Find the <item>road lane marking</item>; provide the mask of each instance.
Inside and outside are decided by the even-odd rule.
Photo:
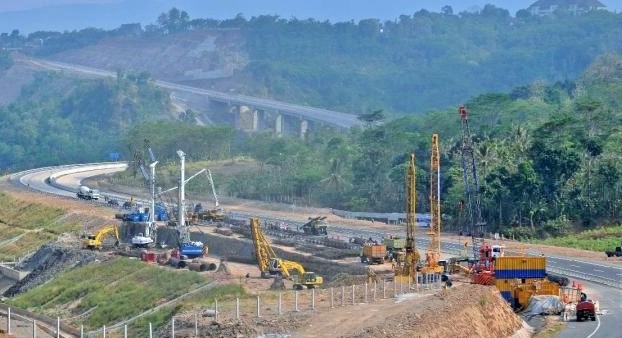
[[[603,270],[595,269],[593,269],[594,271],[599,272],[605,272]]]
[[[600,321],[600,317],[598,316],[596,316],[597,322],[597,326],[591,334],[586,337],[587,338],[592,338],[596,333],[599,329],[601,323]]]

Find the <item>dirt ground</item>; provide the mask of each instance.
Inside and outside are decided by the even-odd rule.
[[[494,288],[457,282],[448,290],[430,292],[424,295],[413,295],[393,300],[384,300],[371,304],[360,304],[312,313],[290,313],[278,318],[246,318],[239,322],[220,321],[211,323],[209,332],[202,332],[201,337],[245,337],[272,332],[289,335],[294,338],[331,337],[375,337],[379,338],[406,337],[530,337],[528,329],[524,328],[522,320],[517,316]],[[251,201],[227,201],[223,206],[226,210],[250,212],[267,216],[303,221],[310,215],[325,215],[330,224],[357,226],[389,232],[397,231],[400,227],[374,222],[342,219],[330,213],[329,209],[294,208]],[[52,206],[60,205],[72,213],[82,215],[86,218],[99,220],[104,224],[114,218],[115,209],[92,205],[76,200],[54,198],[47,195],[22,190],[0,180],[0,189],[17,198]],[[215,278],[221,283],[241,283],[251,294],[268,290],[273,280],[247,276],[259,276],[257,266],[231,262],[226,262],[227,273],[216,274]],[[579,250],[530,245],[504,240],[505,248],[516,250],[540,250],[546,254],[571,256],[597,260],[604,259],[601,254]],[[457,242],[463,241],[465,237],[443,236]],[[218,257],[209,257],[214,262],[219,262]]]

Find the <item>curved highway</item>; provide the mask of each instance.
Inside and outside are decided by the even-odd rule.
[[[316,121],[347,129],[362,124],[356,115],[339,112],[320,108],[291,104],[269,99],[260,98],[244,95],[227,93],[183,85],[165,81],[156,80],[155,84],[161,87],[176,91],[187,92],[195,94],[204,95],[216,101],[238,104],[247,105],[264,110],[276,111],[286,115],[298,117],[313,121]],[[100,69],[89,67],[45,60],[28,58],[24,58],[20,60],[35,66],[51,70],[65,70],[98,77],[116,77],[116,73]]]
[[[580,260],[569,257],[555,257],[547,256],[547,268],[550,272],[582,280],[591,294],[587,296],[600,302],[600,314],[597,321],[576,322],[572,319],[558,337],[564,338],[577,337],[594,338],[601,337],[606,338],[619,336],[619,324],[622,320],[622,267],[611,264]],[[28,188],[47,193],[75,198],[75,191],[81,180],[93,176],[125,170],[127,163],[100,163],[99,164],[73,165],[35,169],[11,175],[11,180]],[[363,230],[358,228],[342,226],[331,226],[332,231],[346,237],[356,237],[380,239],[385,234],[377,231]],[[462,251],[462,244],[450,242],[442,242],[442,251],[449,253],[456,253]],[[420,247],[427,247],[428,239],[418,239],[416,244]],[[539,252],[527,252],[532,255],[539,255]],[[128,197],[118,195],[119,199]],[[298,222],[288,222],[295,225]]]

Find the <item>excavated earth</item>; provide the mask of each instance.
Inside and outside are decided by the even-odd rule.
[[[216,322],[210,317],[200,318],[202,330],[200,337],[255,337],[260,336],[283,337],[508,337],[529,337],[529,332],[525,333],[522,321],[501,297],[495,288],[456,282],[452,288],[423,295],[383,300],[370,304],[359,304],[313,312],[287,313],[280,317],[252,318],[243,318],[239,321],[220,320]],[[51,280],[61,271],[111,257],[111,255],[75,249],[75,234],[69,234],[58,242],[43,246],[31,259],[23,263],[22,268],[32,271],[29,276],[6,291],[5,296],[14,295]],[[214,227],[196,227],[193,236],[198,236],[208,244],[210,259],[225,258],[231,268],[226,278],[216,278],[221,283],[240,283],[246,274],[259,274],[254,261],[251,241],[238,235],[226,236],[214,232]],[[275,245],[275,249],[286,258],[302,262],[305,266],[327,277],[327,286],[337,286],[364,280],[365,269],[359,264],[338,263]],[[63,200],[45,195],[23,191],[2,181],[0,188],[14,197],[42,204],[58,206],[59,202],[69,213],[82,216],[91,228],[95,229],[110,222],[116,210],[97,206],[87,205],[79,201],[69,199]],[[263,206],[258,207],[251,202],[226,205],[229,210],[239,209],[248,212],[257,212],[258,216],[273,212]],[[270,288],[266,280],[252,278],[244,284],[249,293],[262,292]],[[298,214],[282,211],[273,211],[283,218],[303,219],[313,212],[306,210]],[[168,241],[174,241],[175,231],[162,226],[158,235]],[[372,226],[371,222],[344,220],[342,224]],[[194,327],[189,313],[186,325],[180,323],[179,327]],[[170,328],[161,328],[163,337],[170,333]],[[186,333],[180,332],[180,336],[192,336],[193,332]],[[384,226],[376,223],[372,225],[380,230]],[[125,228],[123,237],[127,238],[129,229]],[[322,210],[312,210],[320,214]]]

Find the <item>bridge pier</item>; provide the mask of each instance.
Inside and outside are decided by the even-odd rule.
[[[300,131],[299,135],[302,140],[304,140],[308,131],[309,127],[309,121],[302,119],[300,125]]]
[[[275,121],[275,133],[277,137],[281,137],[283,135],[284,125],[284,117],[281,113],[277,114]]]

